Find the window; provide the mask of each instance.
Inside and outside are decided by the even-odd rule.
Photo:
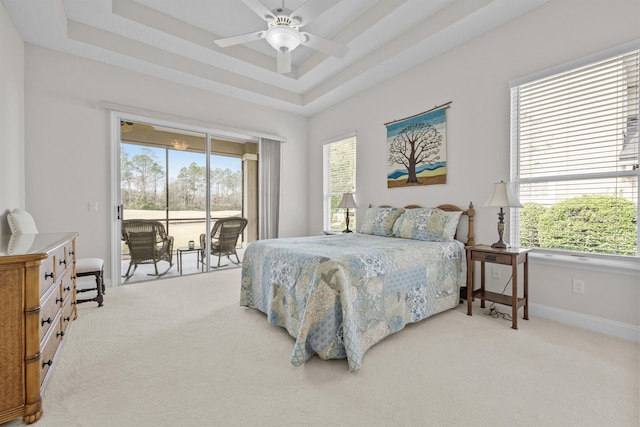
[[[638,119],[639,49],[603,58],[560,73],[511,85],[512,122],[512,180],[523,206],[511,220],[511,241],[518,245],[583,254],[602,254],[624,256],[638,256]]]
[[[324,180],[323,203],[323,226],[325,230],[331,230],[338,231],[346,228],[345,214],[344,210],[337,208],[345,192],[351,192],[355,193],[356,187],[356,136],[354,135],[327,143],[323,147]],[[356,230],[356,220],[354,211],[350,209],[350,229]]]

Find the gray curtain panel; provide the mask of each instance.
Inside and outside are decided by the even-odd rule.
[[[280,195],[281,145],[283,142],[265,138],[261,138],[259,146],[259,201],[258,239],[264,239],[277,238],[278,234]]]

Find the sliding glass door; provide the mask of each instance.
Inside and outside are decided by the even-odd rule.
[[[248,188],[257,188],[257,180],[244,180],[243,161],[244,154],[257,152],[257,144],[246,141],[238,141],[216,137],[211,134],[182,130],[165,126],[120,119],[119,168],[119,198],[117,230],[121,237],[119,254],[121,283],[129,283],[208,271],[219,264],[229,267],[237,266],[226,259],[221,263],[211,251],[210,231],[217,219],[231,216],[240,217],[245,216],[244,195]],[[243,245],[244,232],[238,239],[239,253]],[[159,249],[163,254],[153,254]]]

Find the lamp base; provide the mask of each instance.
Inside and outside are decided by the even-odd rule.
[[[502,206],[498,214],[499,220],[497,226],[498,230],[499,240],[490,246],[493,248],[501,249],[505,249],[509,247],[509,244],[504,241],[503,238],[505,225],[504,222],[504,212]]]
[[[509,244],[505,242],[502,239],[497,242],[493,243],[491,246],[492,248],[503,249],[509,248],[510,246]]]
[[[346,229],[341,232],[343,233],[352,233],[353,231],[349,229]]]

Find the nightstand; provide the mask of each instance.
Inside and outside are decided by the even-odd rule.
[[[517,330],[517,312],[520,307],[524,307],[523,319],[528,320],[528,252],[532,249],[526,248],[513,248],[501,249],[493,248],[487,245],[466,246],[467,266],[467,293],[468,315],[472,316],[472,302],[475,297],[481,299],[481,307],[485,308],[485,301],[493,302],[512,307],[512,328]],[[512,266],[512,290],[510,296],[485,290],[485,262]],[[478,289],[474,289],[474,265],[475,261],[480,261],[481,265],[481,287]],[[518,265],[523,263],[523,297],[518,299]]]

